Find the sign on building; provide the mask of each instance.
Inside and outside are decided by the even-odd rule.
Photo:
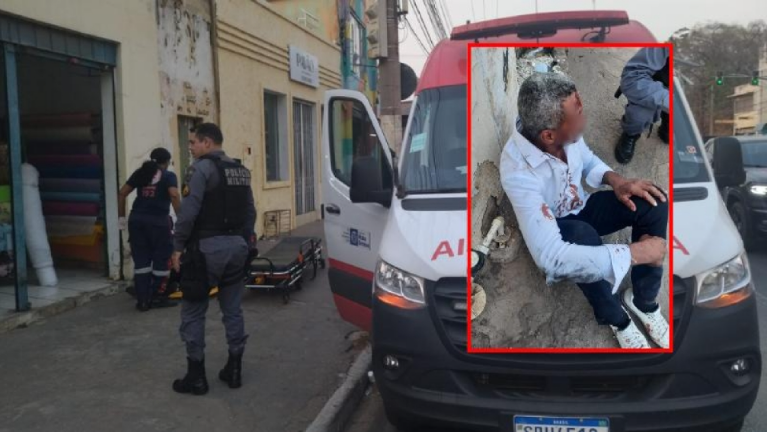
[[[316,88],[319,87],[319,66],[317,57],[291,45],[289,46],[290,66],[290,79]]]

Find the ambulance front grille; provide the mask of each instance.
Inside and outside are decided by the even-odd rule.
[[[433,290],[426,290],[431,292],[431,309],[436,319],[436,323],[438,330],[449,343],[460,351],[465,353],[467,348],[467,314],[466,310],[467,292],[467,278],[442,278],[433,285]]]

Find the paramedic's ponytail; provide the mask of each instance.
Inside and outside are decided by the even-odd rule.
[[[137,187],[144,187],[150,185],[154,177],[160,169],[160,165],[163,165],[170,161],[171,156],[167,149],[161,148],[155,148],[150,155],[151,160],[145,161],[139,169],[135,172],[135,176]]]

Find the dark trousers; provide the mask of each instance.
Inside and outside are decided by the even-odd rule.
[[[218,299],[222,315],[229,351],[234,354],[241,354],[244,350],[248,335],[245,330],[243,314],[241,309],[242,297],[245,286],[244,276],[248,253],[248,246],[241,236],[218,236],[200,240],[200,250],[205,256],[209,286],[219,286]],[[204,359],[206,314],[209,302],[207,296],[204,300],[195,302],[184,299],[182,303],[180,333],[181,339],[186,343],[187,357],[198,361]]]
[[[163,225],[162,219],[154,220],[136,217],[130,217],[128,227],[132,258],[134,263],[134,285],[138,302],[150,302],[157,292],[164,278],[169,276],[169,261],[172,254],[172,246],[171,223],[170,218],[164,218],[168,222]]]
[[[656,208],[645,200],[637,197],[631,198],[638,209],[635,213],[618,200],[613,191],[598,191],[589,198],[585,207],[579,214],[566,216],[557,220],[563,240],[574,244],[592,246],[602,245],[601,236],[608,235],[627,227],[632,227],[631,241],[636,242],[645,234],[666,239],[668,212],[668,204],[659,202]],[[612,294],[612,284],[603,280],[592,283],[582,283],[578,285],[593,308],[596,320],[601,325],[610,324],[614,326],[622,327],[628,324],[629,318],[621,306],[620,297]],[[663,268],[646,265],[632,267],[631,274],[635,305],[641,310],[647,312],[654,310],[657,306],[656,299],[660,289]]]

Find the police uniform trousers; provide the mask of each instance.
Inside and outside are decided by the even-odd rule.
[[[218,286],[219,291],[217,296],[222,314],[222,319],[225,329],[228,346],[231,353],[236,355],[242,353],[248,336],[245,332],[241,304],[243,292],[245,288],[244,274],[248,251],[247,242],[240,236],[216,236],[200,240],[200,250],[204,256],[206,261],[208,280],[211,287]],[[195,302],[184,299],[182,303],[180,332],[181,338],[186,345],[187,355],[192,360],[199,361],[204,359],[205,337],[205,322],[209,301],[208,296],[203,300]]]

